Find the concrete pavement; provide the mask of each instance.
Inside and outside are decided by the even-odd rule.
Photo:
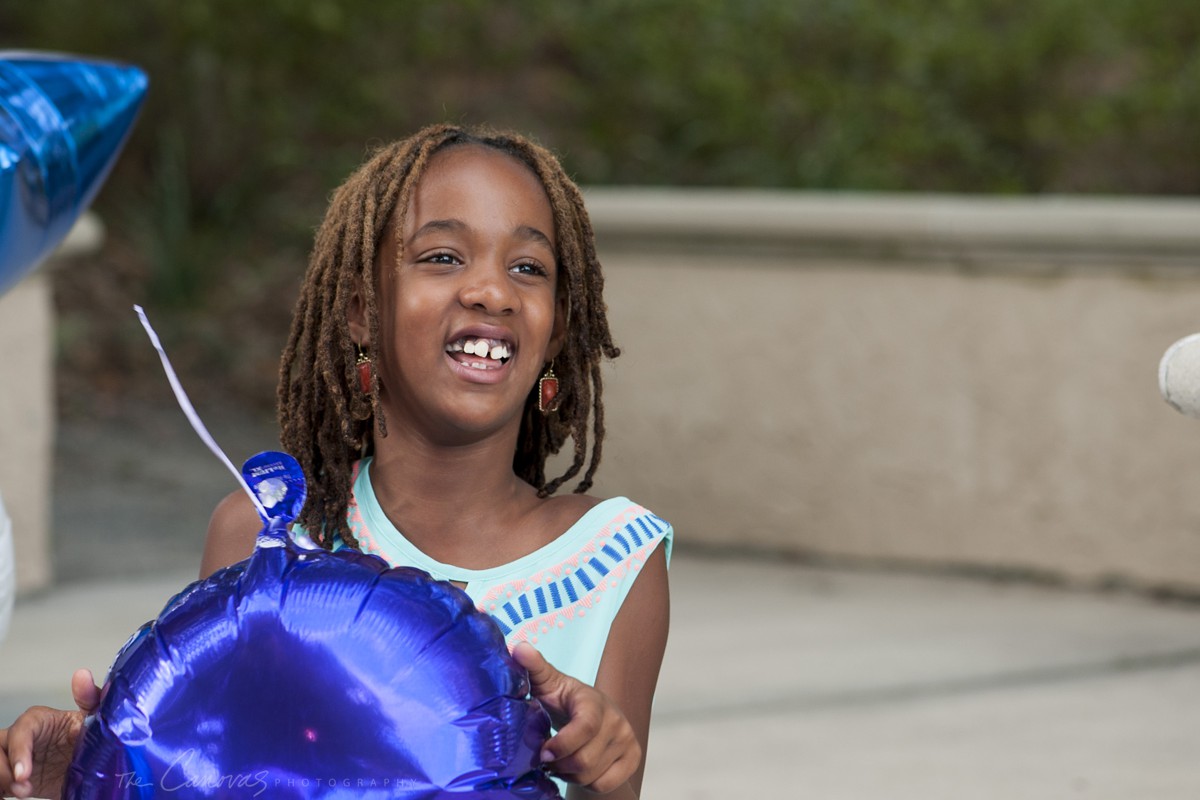
[[[1158,603],[1130,595],[1081,593],[1024,584],[989,583],[960,578],[809,568],[786,564],[705,557],[682,551],[672,564],[673,629],[660,683],[643,797],[665,800],[759,797],[908,799],[1191,798],[1200,797],[1200,607]],[[123,640],[193,576],[187,573],[76,583],[18,603],[9,637],[0,650],[0,720],[7,723],[29,703],[69,703],[68,679],[74,666],[88,666],[102,674]]]

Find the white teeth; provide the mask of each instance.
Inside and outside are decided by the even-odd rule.
[[[462,352],[466,354],[497,360],[507,359],[511,356],[507,344],[500,342],[492,344],[494,340],[465,338],[446,345],[445,350],[450,353]]]

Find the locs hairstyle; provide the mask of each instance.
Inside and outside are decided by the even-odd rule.
[[[379,149],[335,191],[316,239],[281,361],[277,401],[282,446],[301,462],[311,491],[298,521],[327,549],[338,535],[348,547],[359,547],[346,521],[355,460],[371,447],[372,435],[386,436],[387,425],[379,403],[379,384],[373,375],[369,396],[360,392],[356,367],[356,347],[349,334],[347,309],[356,292],[361,291],[371,329],[367,355],[376,360],[379,335],[376,259],[390,220],[405,217],[414,191],[432,155],[446,148],[465,145],[488,147],[516,158],[540,178],[553,212],[557,245],[558,290],[567,297],[569,321],[563,349],[554,362],[562,399],[558,410],[545,416],[538,411],[534,386],[525,404],[513,466],[516,473],[546,497],[587,467],[574,491],[588,490],[601,458],[604,424],[600,362],[620,355],[611,337],[602,296],[603,276],[595,251],[593,231],[578,188],[549,151],[516,134],[438,124]],[[557,453],[569,435],[574,442],[574,458],[565,473],[547,482],[544,465],[549,454]],[[589,416],[591,420],[591,455],[588,461]]]

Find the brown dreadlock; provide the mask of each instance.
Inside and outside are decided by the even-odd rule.
[[[359,547],[345,520],[351,492],[353,464],[374,435],[387,436],[375,376],[368,397],[359,390],[354,343],[349,332],[347,310],[352,298],[360,291],[370,328],[369,357],[378,358],[379,324],[376,291],[376,257],[390,219],[404,220],[414,191],[432,155],[448,147],[473,144],[501,151],[526,164],[539,178],[549,198],[555,225],[559,290],[567,297],[569,324],[563,348],[553,363],[559,377],[561,402],[557,411],[546,416],[537,410],[536,389],[526,400],[513,464],[515,473],[547,496],[583,470],[588,448],[588,417],[592,418],[591,458],[575,492],[587,492],[600,461],[604,428],[600,362],[620,355],[611,338],[602,297],[603,278],[595,250],[593,231],[578,188],[549,151],[516,134],[438,124],[424,129],[413,136],[380,148],[335,192],[317,235],[287,344],[282,355],[277,400],[282,446],[300,461],[311,490],[298,521],[328,549],[337,535],[348,547]],[[569,435],[574,441],[574,459],[565,473],[547,482],[545,475],[546,457],[559,451]]]

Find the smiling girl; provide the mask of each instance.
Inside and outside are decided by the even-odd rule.
[[[282,444],[304,467],[311,494],[296,529],[330,550],[349,547],[380,555],[393,565],[415,566],[458,585],[497,623],[558,730],[542,748],[548,770],[572,785],[567,797],[601,793],[630,799],[640,791],[653,697],[668,630],[667,565],[673,531],[665,521],[625,498],[600,500],[586,494],[600,459],[604,431],[600,361],[620,354],[610,337],[592,231],[579,191],[549,152],[519,136],[442,125],[381,149],[337,190],[320,229],[281,365],[278,404]],[[21,795],[57,787],[52,773],[31,782],[30,764],[45,766],[73,735],[81,714],[30,710],[0,737],[9,759],[0,759],[0,786]],[[202,577],[251,555],[261,521],[245,495],[235,491],[213,514],[201,569]],[[563,475],[546,480],[545,460],[573,439],[573,459]],[[583,472],[573,494],[555,495],[557,489]]]

